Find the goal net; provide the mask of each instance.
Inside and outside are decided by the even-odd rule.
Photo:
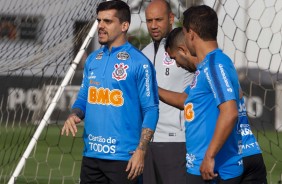
[[[8,183],[31,140],[36,142],[26,158],[23,167],[15,179],[15,183],[78,183],[83,147],[82,135],[83,131],[83,122],[78,128],[78,134],[74,137],[61,136],[60,131],[74,101],[81,82],[84,60],[91,51],[100,47],[95,36],[91,37],[85,46],[87,35],[92,30],[96,15],[96,7],[103,0],[63,0],[49,1],[39,0],[35,1],[27,0],[0,0],[0,81],[1,85],[0,94],[0,183]],[[176,18],[175,26],[181,25],[182,14],[185,9],[194,4],[205,4],[214,8],[218,14],[219,20],[219,28],[218,37],[219,47],[234,61],[246,99],[246,103],[253,134],[255,134],[262,149],[264,158],[266,164],[269,183],[277,183],[281,181],[282,167],[282,110],[282,74],[281,60],[282,54],[282,1],[272,0],[169,0]],[[146,27],[144,10],[149,2],[149,0],[142,1],[124,0],[130,5],[132,13],[132,21],[128,36],[129,41],[140,49],[150,42]],[[67,85],[61,86],[70,69],[76,70],[67,83]],[[44,123],[38,139],[34,139],[34,134],[38,134],[38,128]],[[62,91],[54,102],[58,90]],[[54,106],[53,110],[49,112],[50,106]]]

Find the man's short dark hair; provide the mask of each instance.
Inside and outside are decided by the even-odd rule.
[[[183,14],[184,16],[183,25],[188,32],[190,28],[191,29],[198,34],[201,39],[208,41],[212,40],[216,40],[217,36],[218,26],[218,18],[216,12],[210,7],[206,5],[202,5],[198,6],[193,6],[187,9]]]
[[[131,19],[131,15],[129,6],[124,2],[120,0],[114,0],[110,1],[106,1],[99,4],[96,11],[97,15],[100,11],[111,10],[113,9],[117,11],[116,16],[119,20],[121,23],[126,22],[128,22],[130,25]]]
[[[166,52],[168,48],[173,49],[178,45],[181,40],[183,40],[183,36],[182,27],[176,27],[178,28],[174,28],[168,35],[166,39],[165,48]]]

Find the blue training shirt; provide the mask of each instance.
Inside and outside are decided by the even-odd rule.
[[[159,103],[155,70],[151,62],[138,50],[127,42],[123,45],[118,47],[113,47],[111,51],[106,46],[92,53],[86,60],[82,84],[76,100],[72,107],[74,109],[80,109],[85,115],[84,124],[84,148],[83,155],[87,157],[114,160],[129,160],[139,143],[142,128],[149,128],[154,131],[158,118],[158,105]]]
[[[255,137],[252,132],[248,119],[246,110],[245,101],[243,97],[242,97],[239,102],[239,107],[238,111],[239,115],[238,119],[240,127],[240,130],[242,138],[242,151],[243,157],[247,157],[248,156],[257,154],[261,153],[261,150],[259,145]]]
[[[191,85],[187,87],[185,91],[188,95],[188,97],[185,102],[185,121],[186,127],[187,167],[187,172],[196,175],[200,175],[200,166],[205,155],[207,149],[213,136],[219,114],[218,106],[223,103],[230,100],[235,100],[238,105],[239,97],[239,83],[237,73],[232,62],[229,57],[222,53],[221,49],[216,49],[209,53],[202,62],[197,65],[197,70],[195,74],[194,80]],[[215,171],[224,180],[236,177],[241,175],[243,171],[242,156],[240,152],[241,144],[241,137],[238,126],[239,125],[235,125],[231,134],[216,156],[215,159]]]

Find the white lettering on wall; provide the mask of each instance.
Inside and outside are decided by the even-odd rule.
[[[248,107],[246,107],[249,117],[254,118],[258,118],[262,116],[263,112],[263,106],[262,99],[260,97],[256,96],[252,96],[247,98],[245,96],[246,102],[246,106]]]
[[[34,111],[39,109],[42,108],[46,109],[48,107],[57,91],[58,87],[59,86],[46,86],[45,88],[39,89],[32,88],[28,89],[18,88],[9,88],[8,91],[8,100],[7,102],[8,110],[16,110],[17,107],[25,106],[28,110]],[[64,111],[70,109],[70,106],[73,104],[80,86],[68,86],[70,87],[66,87],[58,103],[57,104],[56,108],[61,110]]]

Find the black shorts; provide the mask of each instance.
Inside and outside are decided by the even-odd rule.
[[[187,173],[187,177],[186,181],[187,179],[187,184],[241,184],[241,182],[240,182],[242,178],[241,176],[226,180],[224,180],[219,177],[215,178],[217,179],[211,180],[203,180],[202,176],[200,175],[195,175]]]
[[[244,170],[241,184],[267,184],[267,180],[266,175],[267,177],[266,169],[262,155],[263,154],[257,154],[246,157],[243,157],[243,160]]]
[[[80,184],[136,184],[138,183],[137,179],[133,180],[132,181],[127,179],[128,173],[125,171],[127,166],[128,161],[123,161],[107,160],[92,158],[87,157],[83,157],[82,161],[80,177]]]
[[[145,162],[143,176],[143,183],[146,184],[186,184],[186,147],[185,142],[150,142],[145,158]]]

